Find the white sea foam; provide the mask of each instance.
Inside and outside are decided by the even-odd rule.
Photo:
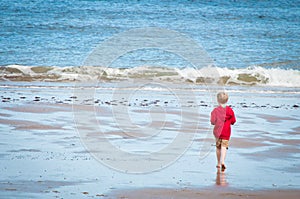
[[[98,67],[87,66],[75,67],[40,67],[16,65],[0,66],[0,78],[3,82],[7,80],[14,81],[32,81],[71,82],[73,81],[88,82],[92,80],[97,81],[116,81],[141,79],[174,83],[183,83],[181,82],[196,84],[208,84],[231,85],[246,85],[251,86],[255,85],[262,86],[285,87],[300,87],[300,70],[273,68],[265,68],[257,66],[239,69],[233,69],[217,67],[207,67],[199,69],[191,68],[179,68],[157,67],[152,67],[144,66],[132,68],[120,68]]]

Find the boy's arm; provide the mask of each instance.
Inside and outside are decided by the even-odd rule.
[[[210,121],[212,125],[215,125],[216,121],[216,117],[214,111],[212,111],[211,114]]]
[[[231,123],[232,125],[235,124],[236,120],[235,115],[233,111],[232,109],[232,112]]]

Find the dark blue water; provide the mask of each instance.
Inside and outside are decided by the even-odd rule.
[[[256,65],[267,67],[275,67],[299,69],[300,63],[300,1],[213,1],[162,1],[158,0],[146,1],[116,1],[68,0],[64,1],[48,0],[0,0],[0,65],[17,64],[35,66],[80,66],[92,50],[101,42],[121,32],[134,28],[149,27],[159,27],[174,30],[184,34],[198,42],[210,55],[214,60],[216,65],[221,67],[240,68]]]

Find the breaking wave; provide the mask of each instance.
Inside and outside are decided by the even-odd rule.
[[[208,84],[231,85],[243,85],[254,86],[252,85],[265,86],[294,87],[300,87],[300,70],[272,68],[264,68],[259,66],[255,66],[241,69],[234,69],[215,67],[207,67],[199,69],[189,68],[150,67],[146,66],[142,66],[133,68],[115,68],[90,66],[58,67],[30,66],[14,65],[0,66],[0,81],[23,81],[62,82],[71,82],[75,81],[84,82],[93,80],[106,82],[115,81],[120,81],[134,79],[144,79],[156,81],[164,81],[177,83]]]

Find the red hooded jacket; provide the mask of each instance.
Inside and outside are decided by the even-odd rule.
[[[236,121],[236,119],[233,110],[228,106],[227,105],[224,109],[222,106],[217,106],[211,113],[211,124],[214,125],[214,128],[213,132],[215,137],[218,138],[222,139],[229,140],[231,135],[231,125],[233,125]]]

